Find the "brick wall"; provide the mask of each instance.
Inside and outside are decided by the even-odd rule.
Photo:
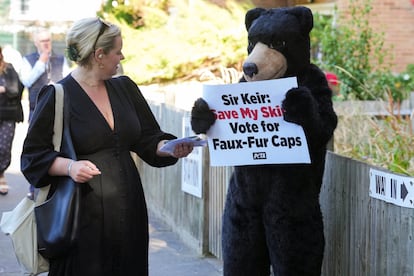
[[[414,64],[414,1],[408,0],[377,0],[378,4],[374,5],[373,14],[377,14],[377,16],[371,20],[374,27],[385,32],[385,40],[388,46],[393,45],[394,50],[392,51],[395,55],[396,71],[400,71],[405,70],[407,64]]]

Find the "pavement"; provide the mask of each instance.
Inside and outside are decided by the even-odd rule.
[[[150,210],[149,215],[150,244],[149,246],[149,276],[218,276],[222,275],[222,265],[221,261],[213,257],[200,256],[185,244],[163,221],[153,215]],[[17,204],[28,192],[29,185],[20,171],[20,156],[22,145],[27,129],[27,123],[20,123],[16,125],[16,131],[13,143],[12,162],[5,175],[9,185],[9,193],[5,196],[0,195],[0,212],[12,210]],[[15,256],[11,240],[9,237],[0,231],[0,276],[17,276],[24,275],[21,270]],[[27,107],[27,102],[22,104]]]

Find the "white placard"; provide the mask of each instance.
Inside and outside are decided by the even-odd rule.
[[[203,158],[202,154],[203,146],[194,147],[192,153],[187,156],[186,158],[182,158],[182,187],[182,191],[193,195],[197,197],[202,198],[202,166]],[[183,116],[183,137],[189,137],[192,133],[189,116]]]
[[[311,163],[305,134],[301,126],[284,121],[281,105],[287,91],[292,88],[297,87],[296,77],[282,79],[219,85],[203,85],[203,97],[217,116],[216,122],[207,132],[211,166],[224,166],[270,164],[303,163]]]
[[[370,169],[370,180],[369,195],[374,198],[378,199],[403,207],[414,208],[414,178],[410,177],[407,177],[389,173],[374,169]]]

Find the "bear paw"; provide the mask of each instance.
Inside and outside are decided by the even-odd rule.
[[[204,99],[200,98],[195,101],[193,108],[192,106],[191,115],[191,122],[192,130],[197,134],[205,134],[214,123],[216,119],[214,114],[210,109],[207,103]]]
[[[288,91],[285,98],[282,103],[282,107],[284,111],[284,117],[285,121],[291,122],[303,126],[305,126],[313,121],[317,119],[318,115],[317,108],[317,102],[313,97],[310,90],[304,86],[299,88],[294,88]]]

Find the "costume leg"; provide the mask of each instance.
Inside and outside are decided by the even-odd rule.
[[[224,260],[223,273],[224,276],[270,276],[270,268],[269,259],[266,247],[264,235],[264,231],[260,211],[240,205],[238,201],[239,199],[235,197],[230,188],[227,196],[225,209],[223,217],[223,240],[222,244],[223,250],[223,262]]]
[[[310,215],[307,217],[282,217],[277,220],[273,219],[271,214],[266,214],[266,219],[265,228],[270,258],[275,276],[295,275],[320,276],[324,249],[324,239],[322,218],[320,214]]]

